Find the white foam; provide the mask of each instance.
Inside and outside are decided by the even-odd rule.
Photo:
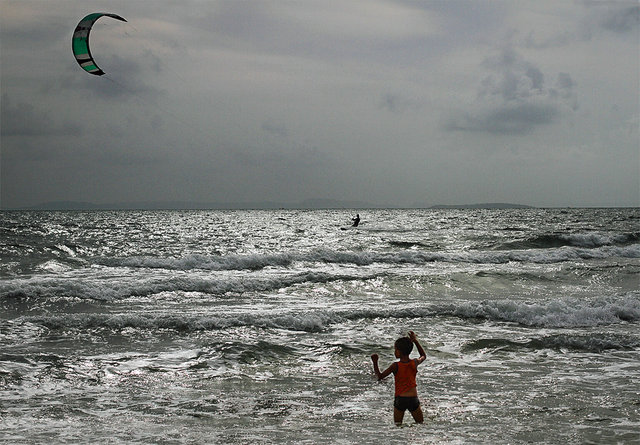
[[[560,235],[559,238],[565,240],[573,246],[590,248],[606,246],[625,243],[632,239],[637,239],[637,235],[633,234],[616,234],[601,232],[592,232],[588,233],[580,233],[565,235]]]
[[[45,316],[34,316],[22,317],[23,322],[39,324],[51,329],[86,329],[101,328],[121,330],[126,328],[147,329],[171,329],[181,331],[214,330],[243,326],[248,326],[264,328],[274,328],[312,332],[319,331],[331,324],[344,319],[338,315],[327,312],[315,312],[300,314],[267,314],[261,313],[211,316],[175,315],[119,314],[72,314]]]
[[[69,256],[72,257],[76,257],[76,253],[75,250],[68,246],[64,244],[60,244],[55,246],[58,250],[65,253]]]
[[[568,328],[575,327],[585,327],[614,324],[627,321],[634,322],[640,320],[640,294],[632,292],[620,297],[607,297],[585,300],[575,298],[565,299],[558,299],[537,303],[503,300],[476,302],[469,302],[456,306],[450,314],[465,318],[478,318],[516,323],[527,326]]]
[[[327,310],[296,312],[284,312],[280,311],[262,312],[254,308],[249,312],[230,314],[202,315],[180,314],[163,315],[145,314],[70,314],[30,317],[22,317],[23,321],[39,324],[55,329],[75,328],[79,329],[94,328],[122,329],[130,327],[142,329],[172,329],[183,331],[222,329],[241,326],[283,329],[312,332],[324,330],[335,324],[347,321],[378,318],[426,318],[446,316],[454,316],[462,318],[479,318],[499,322],[508,322],[533,327],[564,328],[589,327],[640,321],[640,293],[630,293],[622,296],[603,297],[589,300],[564,299],[535,303],[501,300],[477,302],[464,302],[447,306],[426,305],[395,309],[362,308],[333,311]]]
[[[17,278],[0,283],[0,297],[6,297],[51,298],[49,299],[70,298],[90,299],[106,301],[118,300],[132,296],[151,295],[166,292],[199,292],[212,295],[223,295],[228,293],[241,294],[247,292],[262,292],[280,289],[304,283],[322,283],[343,280],[347,281],[364,278],[347,275],[336,275],[319,272],[304,272],[298,274],[260,278],[241,278],[219,279],[200,276],[183,275],[166,278],[160,277],[144,278],[116,277],[56,276]]]
[[[360,266],[367,266],[375,263],[398,264],[424,264],[434,262],[492,264],[502,264],[510,262],[535,263],[542,264],[594,259],[603,259],[615,257],[628,258],[640,258],[640,243],[627,246],[604,246],[592,249],[568,246],[557,248],[502,251],[480,251],[474,250],[454,252],[438,252],[414,250],[405,250],[398,252],[336,251],[325,249],[318,249],[307,252],[293,253],[215,256],[189,255],[179,258],[169,258],[141,256],[123,258],[95,259],[100,264],[121,267],[144,268],[158,268],[172,270],[257,270],[267,267],[288,267],[297,262],[331,263],[340,264],[354,264]]]
[[[40,264],[37,268],[48,273],[60,273],[65,272],[71,270],[71,267],[56,260],[49,260],[44,263]]]

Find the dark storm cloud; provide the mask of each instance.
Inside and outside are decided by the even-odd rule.
[[[624,1],[619,1],[597,2],[595,1],[585,2],[586,14],[582,20],[582,25],[578,37],[589,42],[604,31],[616,34],[620,37],[630,36],[637,40],[637,35],[634,34],[640,26],[640,6],[637,1]]]
[[[77,135],[82,132],[82,127],[76,123],[66,122],[60,123],[53,118],[52,113],[44,110],[38,109],[32,104],[21,102],[16,103],[11,99],[7,93],[2,94],[0,109],[0,133],[3,137],[16,136],[28,136]]]
[[[640,5],[636,5],[634,6],[609,9],[602,15],[599,22],[602,27],[607,30],[619,33],[625,33],[633,30],[639,27],[640,23]]]
[[[577,85],[576,83],[568,73],[559,73],[554,87],[549,89],[549,96],[554,99],[558,97],[564,100],[574,111],[578,109],[577,96],[575,89]]]
[[[637,39],[633,34],[640,25],[640,5],[635,1],[620,0],[622,1],[585,1],[580,4],[584,7],[584,14],[574,28],[562,26],[547,34],[534,30],[529,31],[523,39],[522,44],[527,48],[542,50],[552,48],[562,48],[577,42],[589,42],[596,38],[604,31],[612,32],[621,36],[629,35]]]
[[[523,59],[513,48],[508,47],[501,50],[498,55],[486,58],[483,64],[491,72],[482,80],[479,92],[480,97],[493,96],[501,97],[505,102],[528,99],[532,97],[546,94],[545,87],[545,77],[542,71],[532,63]]]
[[[539,126],[552,124],[559,114],[558,108],[551,105],[539,104],[520,103],[518,104],[510,104],[486,111],[477,115],[472,115],[465,112],[452,119],[447,123],[446,128],[452,131],[462,131],[487,132],[496,135],[524,135],[529,133]]]
[[[558,73],[556,83],[550,86],[545,75],[540,68],[517,53],[513,47],[507,46],[496,54],[485,59],[481,65],[490,72],[479,82],[477,101],[474,105],[474,109],[455,112],[445,123],[445,129],[452,131],[486,132],[497,135],[527,135],[540,126],[552,124],[562,116],[563,106],[568,105],[570,109],[577,110],[577,99],[574,91],[575,83],[568,73]]]

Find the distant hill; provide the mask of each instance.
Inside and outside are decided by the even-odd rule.
[[[454,205],[434,205],[429,208],[436,209],[519,209],[534,208],[531,206],[518,204],[502,203],[482,203],[478,204]]]
[[[65,201],[55,201],[38,204],[34,206],[19,208],[25,210],[99,210],[103,208],[101,205],[96,204],[87,202]]]

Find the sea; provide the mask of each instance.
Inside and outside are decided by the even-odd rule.
[[[617,444],[640,443],[640,208],[605,209],[395,209],[180,211],[0,211],[0,443],[14,444],[375,444],[379,443],[510,444]],[[383,370],[394,361],[394,340],[414,330],[428,355],[416,378],[426,422],[417,426],[408,413],[401,427],[393,423],[393,377],[377,382],[370,357],[377,352]],[[356,212],[363,218],[359,228],[349,227]]]

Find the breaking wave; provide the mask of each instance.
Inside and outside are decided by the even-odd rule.
[[[515,352],[523,350],[543,350],[548,349],[598,353],[609,350],[634,350],[640,347],[640,338],[626,335],[606,334],[598,333],[587,335],[562,334],[547,336],[520,341],[516,341],[507,339],[495,338],[480,339],[469,342],[462,347],[462,352],[473,352],[487,350],[496,352],[500,351],[511,352]]]
[[[457,305],[451,308],[450,314],[457,317],[472,319],[480,319],[503,322],[509,322],[531,327],[544,327],[567,328],[585,327],[614,324],[624,322],[635,322],[640,321],[640,293],[631,292],[621,297],[603,297],[592,300],[568,299],[560,299],[544,302],[534,303],[506,300],[475,302],[469,302]]]
[[[156,294],[163,292],[199,292],[211,295],[240,294],[248,292],[265,292],[288,287],[303,283],[326,283],[336,281],[360,280],[364,278],[348,275],[335,275],[318,272],[308,272],[287,276],[282,276],[270,278],[252,278],[218,279],[188,276],[165,278],[159,278],[110,280],[94,279],[35,278],[29,279],[17,279],[0,284],[0,298],[8,299],[13,298],[19,299],[28,298],[48,298],[54,300],[62,298],[69,298],[90,299],[102,301],[112,301],[134,296],[144,296]]]
[[[594,248],[606,246],[625,246],[640,242],[640,232],[617,234],[597,232],[591,233],[555,234],[548,234],[536,236],[528,239],[509,242],[503,244],[498,248],[505,249],[527,249],[550,248],[555,248],[567,246],[587,248]]]
[[[306,262],[315,263],[354,264],[360,266],[365,266],[377,263],[390,264],[423,264],[435,262],[491,264],[501,264],[511,262],[534,263],[545,264],[579,260],[604,259],[613,257],[640,258],[640,243],[626,246],[603,246],[596,248],[583,248],[566,246],[559,248],[501,251],[478,251],[438,252],[411,250],[396,252],[338,251],[322,249],[301,253],[293,253],[213,256],[201,255],[189,255],[178,258],[140,256],[113,258],[100,258],[95,260],[98,264],[116,267],[147,268],[155,268],[173,270],[258,270],[268,267],[288,267],[296,263]]]
[[[622,296],[600,298],[586,301],[575,299],[556,300],[540,303],[531,303],[501,300],[478,302],[466,302],[450,305],[425,305],[399,309],[387,309],[369,308],[332,311],[324,310],[287,313],[269,313],[254,311],[237,314],[198,315],[188,314],[89,314],[83,313],[21,317],[21,322],[38,324],[50,329],[92,329],[96,328],[121,329],[129,327],[143,329],[171,329],[179,331],[192,331],[222,329],[234,327],[245,327],[272,328],[314,332],[330,329],[332,325],[367,319],[414,319],[438,317],[455,317],[465,319],[482,319],[497,322],[515,323],[529,327],[566,328],[589,327],[640,321],[640,293],[630,293]],[[491,347],[482,343],[470,348]],[[559,347],[563,347],[561,337],[556,337]],[[552,340],[547,340],[545,344],[550,344]],[[534,343],[527,347],[536,347]]]

